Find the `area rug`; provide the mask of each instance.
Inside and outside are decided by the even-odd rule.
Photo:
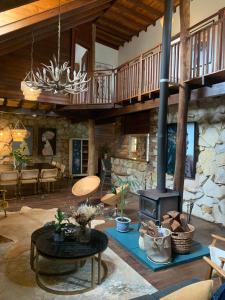
[[[127,233],[122,233],[118,232],[115,228],[110,228],[106,229],[106,233],[113,239],[115,240],[128,251],[140,261],[152,270],[156,271],[176,266],[177,265],[190,262],[198,259],[204,256],[209,256],[209,250],[207,246],[203,245],[199,242],[193,241],[192,246],[192,251],[190,254],[180,255],[177,254],[173,257],[171,262],[166,264],[155,263],[149,260],[147,256],[145,251],[141,250],[138,243],[139,239],[138,225],[136,224],[131,225],[131,230]]]
[[[36,283],[34,272],[30,269],[29,258],[30,236],[32,232],[43,224],[53,219],[56,209],[48,210],[39,210],[27,208],[23,208],[20,212],[14,213],[10,213],[7,218],[0,218],[0,235],[4,237],[0,241],[0,300],[12,300],[16,299],[25,300],[51,300],[49,299],[59,300],[63,299],[67,300],[76,299],[92,300],[97,299],[108,300],[131,299],[146,294],[151,294],[157,290],[109,248],[103,253],[103,259],[106,263],[108,270],[108,274],[104,282],[93,290],[79,295],[67,296],[54,295],[46,292],[39,288]],[[42,276],[43,281],[52,288],[68,290],[77,286],[85,286],[89,284],[86,273],[90,272],[90,265],[87,261],[85,265],[80,273],[75,273],[65,276],[50,277]],[[91,227],[94,227],[98,224],[104,223],[104,220],[95,220]],[[47,269],[48,262],[43,261],[43,267]]]

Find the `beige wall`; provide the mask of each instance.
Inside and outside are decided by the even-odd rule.
[[[119,49],[118,57],[118,61],[119,65],[154,47],[161,42],[162,33],[162,29],[161,25],[159,21],[157,21],[155,26],[149,26],[146,32],[144,31],[141,32],[137,38],[137,36],[133,37],[129,43],[125,43],[125,45]],[[221,8],[225,7],[225,0],[192,0],[191,3],[191,26],[195,24],[209,16],[217,12]],[[179,14],[179,7],[173,17],[172,35],[176,34],[180,31]]]
[[[109,47],[103,45],[99,43],[97,43],[95,44],[96,62],[99,63],[109,64],[113,66],[113,68],[116,68],[118,65],[118,50],[113,49]]]

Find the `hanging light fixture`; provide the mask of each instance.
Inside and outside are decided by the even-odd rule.
[[[32,78],[33,70],[33,58],[34,40],[34,35],[32,32],[32,37],[31,54],[31,61],[30,72],[26,75],[25,79],[21,82],[21,91],[23,92],[24,98],[25,100],[36,101],[38,101],[37,100],[41,93],[41,89],[31,87]]]
[[[27,137],[28,133],[27,129],[26,128],[22,122],[23,121],[18,120],[15,125],[11,131],[12,138],[14,142],[21,142]]]
[[[69,67],[69,62],[65,62],[62,64],[60,64],[61,48],[61,4],[60,0],[59,1],[58,28],[58,40],[57,59],[54,54],[53,59],[54,60],[50,60],[50,64],[48,65],[42,63],[42,69],[38,69],[35,71],[31,70],[27,75],[24,81],[28,87],[35,89],[40,89],[43,91],[51,92],[54,94],[61,93],[68,94],[75,94],[87,91],[87,82],[90,80],[87,80],[87,73],[81,72],[72,71],[70,65]]]

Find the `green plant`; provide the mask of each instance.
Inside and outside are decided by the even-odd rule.
[[[132,184],[132,182],[128,180],[123,180],[120,178],[118,178],[118,180],[120,187],[120,191],[116,193],[120,193],[120,198],[118,206],[120,212],[120,216],[122,220],[124,217],[124,209],[126,204],[125,197],[126,194],[129,188]]]
[[[25,148],[18,148],[14,150],[13,150],[10,155],[15,159],[18,165],[20,165],[24,163],[28,163],[30,160],[30,158],[26,155],[24,153]]]
[[[53,221],[53,223],[55,227],[55,231],[58,233],[60,233],[61,232],[63,227],[65,224],[64,220],[65,222],[66,220],[69,224],[69,221],[67,216],[64,212],[59,209],[57,209],[57,212],[55,216],[56,221]]]

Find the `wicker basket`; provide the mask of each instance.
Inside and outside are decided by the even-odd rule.
[[[195,229],[195,227],[189,224],[188,225],[190,231],[186,232],[172,232],[171,237],[172,246],[172,250],[174,253],[183,254],[190,253],[191,251],[192,242]]]

